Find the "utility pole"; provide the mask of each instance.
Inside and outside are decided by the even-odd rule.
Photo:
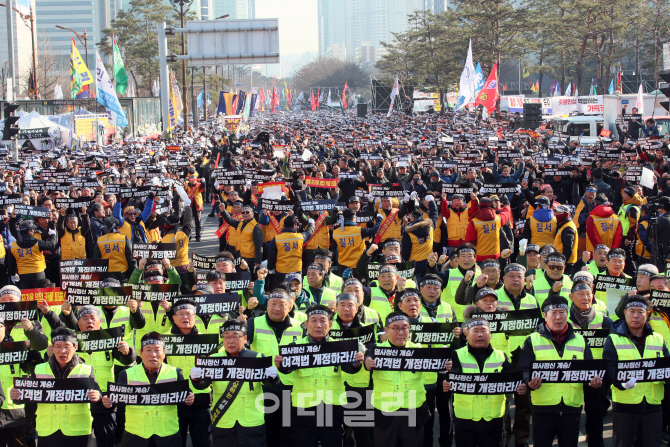
[[[206,66],[203,66],[203,114],[204,120],[206,123],[207,119],[207,101],[206,80]]]
[[[12,78],[12,91],[7,93],[8,98],[4,99],[13,101],[16,99],[18,91],[17,81],[18,75],[14,57],[15,45],[14,37],[13,33],[14,29],[14,19],[13,4],[14,0],[7,0],[6,14],[7,22],[7,43],[9,67],[9,73],[8,78]]]
[[[187,95],[186,72],[186,60],[182,59],[182,96],[184,124],[184,130],[188,130],[188,116]],[[178,13],[180,17],[181,28],[184,28],[184,15],[185,17],[184,6],[188,7],[189,9],[194,0],[169,0],[173,7]],[[181,32],[181,54],[185,56],[185,34]],[[179,11],[175,8],[179,5]]]

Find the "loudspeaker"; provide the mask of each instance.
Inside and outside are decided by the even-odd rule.
[[[365,118],[367,114],[367,103],[359,103],[357,106],[357,116],[361,118]]]
[[[539,128],[542,122],[541,104],[537,103],[523,103],[523,120],[524,122],[523,127],[527,129],[535,129]]]

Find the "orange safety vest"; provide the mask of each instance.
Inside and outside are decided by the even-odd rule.
[[[87,256],[85,248],[85,239],[80,230],[75,233],[70,233],[67,229],[60,241],[61,249],[61,260],[83,259],[87,259]]]
[[[617,227],[621,223],[616,214],[613,214],[606,218],[592,216],[595,229],[598,234],[602,244],[604,244],[611,248],[618,248],[612,246]],[[594,247],[589,238],[587,237],[587,251],[593,251]]]
[[[429,227],[429,235],[426,237],[417,237],[413,232],[409,231],[406,233],[409,235],[412,245],[410,257],[409,261],[422,261],[426,259],[433,251],[434,232],[431,224]]]
[[[540,222],[534,217],[530,217],[531,235],[531,239],[530,243],[538,245],[541,247],[547,244],[553,244],[556,236],[558,224],[555,215],[550,222]]]
[[[402,220],[399,216],[399,213],[396,213],[393,221],[390,225],[387,230],[382,237],[380,242],[383,242],[390,238],[401,239],[402,227],[401,229]],[[384,209],[380,209],[380,214],[382,214],[385,219],[388,214]]]
[[[303,237],[301,233],[288,232],[280,234],[275,237],[275,241],[277,250],[277,257],[275,266],[275,270],[279,273],[301,272],[302,268]]]
[[[449,242],[451,246],[457,246],[464,243],[467,229],[469,222],[469,212],[465,210],[459,213],[451,209],[447,221],[447,230]]]
[[[16,240],[10,245],[10,250],[16,260],[18,275],[33,274],[43,272],[46,268],[45,258],[43,254],[39,249],[37,241],[32,247],[26,248],[22,248],[17,245]]]
[[[109,271],[116,272],[126,272],[129,268],[125,254],[126,238],[123,234],[117,233],[109,233],[99,237],[97,242],[102,259],[109,259]]]
[[[485,221],[480,219],[474,218],[472,220],[477,233],[477,242],[476,244],[478,256],[486,256],[498,254],[500,253],[500,237],[499,232],[501,228],[501,219],[497,214],[495,219],[491,221]]]
[[[324,222],[318,232],[314,234],[312,238],[306,243],[305,249],[314,249],[321,248],[328,249],[330,245],[330,232],[328,226]],[[326,216],[328,216],[328,212],[324,212]]]
[[[560,228],[556,234],[553,244],[557,249],[559,253],[563,253],[563,245],[561,237],[562,235],[562,231],[566,228],[572,228],[575,234],[575,240],[573,244],[571,257],[567,260],[567,264],[574,264],[577,260],[578,256],[577,243],[578,245],[577,232],[577,228],[574,221],[569,221]]]
[[[242,226],[246,223],[242,222],[238,225],[239,237],[239,248],[241,257],[246,258],[255,258],[255,244],[253,238],[253,230],[258,224],[256,220],[252,218],[242,229]]]
[[[276,232],[272,222],[271,222],[266,225],[263,225],[263,230],[264,242],[269,242],[277,236],[277,232]],[[285,216],[278,221],[280,230],[283,229],[284,221],[287,216]]]
[[[179,230],[180,231],[172,232],[167,234],[162,238],[161,242],[166,243],[177,243],[177,249],[176,258],[170,261],[172,267],[178,267],[186,265],[189,263],[188,255],[189,239],[183,231]]]
[[[365,250],[365,244],[361,236],[361,227],[355,226],[345,226],[343,231],[339,226],[333,231],[333,239],[337,245],[338,255],[338,263],[349,268],[355,269],[359,259],[361,258]]]
[[[651,254],[646,248],[645,244],[646,240],[643,242],[640,236],[639,232],[637,233],[636,250],[637,255],[648,259],[651,258]],[[648,228],[649,222],[647,221],[639,221],[639,225],[646,229]],[[644,239],[650,239],[649,237]],[[653,245],[653,240],[652,243]]]

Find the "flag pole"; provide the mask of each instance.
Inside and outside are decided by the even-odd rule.
[[[519,71],[519,95],[523,94],[522,93],[521,76],[521,60],[519,57],[518,73]]]

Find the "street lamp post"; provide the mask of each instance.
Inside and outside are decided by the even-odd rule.
[[[71,29],[56,25],[55,27],[58,29],[66,30],[72,32],[84,46],[85,47],[86,65],[88,69],[89,63],[88,57],[87,36],[86,28],[84,28],[84,32],[80,36],[80,34]]]
[[[186,61],[182,59],[182,100],[184,111],[184,129],[188,130],[188,109],[187,102],[186,65]],[[185,17],[184,7],[190,8],[190,7],[194,0],[169,0],[173,7],[180,17],[181,27],[184,28],[184,15]],[[185,33],[181,33],[181,54],[185,56]],[[177,6],[179,6],[179,10],[177,10]]]
[[[12,8],[21,18],[24,22],[30,29],[31,33],[32,49],[33,75],[33,82],[35,94],[35,99],[38,99],[38,86],[36,64],[36,36],[35,15],[32,8],[32,3],[30,9],[30,14],[26,16],[22,12],[17,9],[13,7]],[[0,3],[0,6],[7,7],[5,3]]]

